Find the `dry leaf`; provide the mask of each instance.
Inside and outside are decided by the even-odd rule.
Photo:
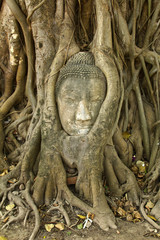
[[[52,228],[54,228],[54,224],[45,224],[45,229],[49,232],[51,232]]]
[[[81,219],[86,219],[86,216],[80,215],[76,215]]]
[[[149,200],[145,206],[147,209],[152,209],[154,206],[154,204]]]
[[[92,213],[88,213],[88,218],[91,218],[89,219],[93,220],[95,215]]]
[[[142,221],[139,219],[133,219],[133,223],[136,223]]]
[[[120,207],[117,209],[117,213],[122,217],[125,217],[126,215],[126,211]]]
[[[146,169],[145,162],[141,161],[142,160],[138,160],[136,163],[136,164],[139,169],[140,174],[141,173],[145,173]]]
[[[3,221],[3,223],[6,223],[8,221],[9,217],[8,215]]]
[[[11,171],[16,167],[13,165],[11,165],[9,168],[10,172]]]
[[[14,178],[7,181],[12,184],[13,184],[17,182],[17,180],[18,179]]]
[[[130,211],[131,213],[135,211],[135,207],[131,206],[130,209]]]
[[[0,174],[0,177],[5,175],[8,174],[8,170],[4,170],[3,173]]]
[[[153,216],[151,215],[147,215],[148,217],[155,221],[157,221],[157,219]]]
[[[2,236],[0,236],[0,240],[8,240],[6,237]]]
[[[122,135],[124,139],[130,139],[128,138],[132,135],[131,134],[127,132],[123,132]]]
[[[129,211],[131,206],[132,206],[130,201],[126,201],[124,205],[124,209],[125,211]]]
[[[64,231],[64,223],[58,223],[54,226],[57,228],[62,231],[63,229]]]
[[[143,178],[144,177],[144,173],[139,173],[138,176],[138,178]]]
[[[131,169],[134,174],[138,174],[138,170],[139,171],[137,166],[134,165]]]
[[[134,211],[132,214],[135,219],[142,219],[142,218],[141,214],[137,211]]]
[[[6,206],[6,210],[10,211],[16,206],[14,205],[16,204],[12,203]]]
[[[126,220],[131,222],[133,220],[133,216],[131,214],[127,214],[126,219]]]

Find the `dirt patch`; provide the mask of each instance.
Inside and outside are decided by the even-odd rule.
[[[89,240],[105,240],[103,239],[112,240],[148,240],[154,240],[159,238],[153,237],[150,235],[153,234],[154,229],[151,225],[146,222],[141,222],[135,223],[129,222],[119,219],[117,219],[117,226],[118,226],[117,230],[112,230],[112,229],[107,232],[105,232],[98,227],[97,225],[93,223],[91,227],[87,229],[78,230],[76,226],[71,229],[67,228],[67,227],[62,231],[59,230],[55,228],[54,227],[50,233],[46,231],[44,226],[42,226],[36,238],[36,240],[43,240],[41,239],[50,240],[84,240],[82,239]],[[24,228],[23,223],[15,223],[10,226],[6,229],[0,230],[0,236],[3,236],[7,238],[7,240],[28,240],[31,234],[34,227],[34,219],[30,219]],[[2,222],[0,222],[0,229],[2,226]]]

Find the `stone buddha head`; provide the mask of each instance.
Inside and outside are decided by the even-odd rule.
[[[61,70],[57,81],[56,88],[56,97],[58,108],[59,115],[61,123],[63,128],[70,136],[85,135],[89,132],[95,122],[102,104],[105,98],[107,86],[106,85],[106,79],[104,75],[100,69],[96,67],[94,62],[94,58],[92,54],[88,52],[79,52],[69,59],[67,63]]]

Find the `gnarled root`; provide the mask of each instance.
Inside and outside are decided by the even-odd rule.
[[[160,188],[159,184],[160,172],[160,158],[158,158],[156,163],[149,173],[148,173],[146,177],[147,177],[146,181],[148,192],[151,193],[155,194],[155,195],[151,197],[151,201],[155,203],[155,205],[152,210],[151,213],[152,214],[156,217],[156,219],[160,220]]]
[[[158,193],[156,196],[158,199],[156,203],[151,212],[152,216],[153,214],[157,220],[160,221],[160,189]]]
[[[108,183],[111,192],[119,197],[126,193],[128,194],[128,198],[137,205],[139,205],[140,191],[134,175],[122,162],[119,158],[115,150],[114,146],[111,146],[107,145],[105,149],[105,157],[106,155],[105,162],[105,174],[107,181],[107,185]]]
[[[65,219],[67,226],[70,226],[71,225],[70,220],[68,214],[64,208],[62,204],[62,202],[58,203],[60,204],[56,204],[56,206],[53,206],[46,212],[50,213],[51,211],[58,210],[61,212]]]
[[[8,222],[7,223],[3,225],[2,229],[3,229],[11,224],[11,223],[23,220],[25,217],[27,211],[27,207],[23,200],[18,196],[15,196],[13,193],[9,192],[8,195],[8,200],[9,198],[10,202],[15,203],[18,208],[18,215],[16,217],[12,216],[10,217]]]
[[[68,202],[73,206],[77,207],[82,210],[87,214],[89,213],[89,212],[94,214],[95,215],[94,220],[94,222],[98,224],[102,230],[103,229],[104,231],[108,231],[110,227],[111,228],[116,229],[115,220],[114,216],[107,203],[106,200],[105,196],[101,197],[101,201],[98,203],[102,205],[94,206],[92,207],[87,204],[75,196],[69,189],[65,187],[63,190],[63,195]]]
[[[31,184],[31,180],[29,180],[26,185],[26,188],[23,194],[29,206],[30,206],[34,213],[35,217],[35,226],[33,231],[29,239],[30,240],[34,240],[36,235],[37,235],[38,231],[40,227],[40,218],[38,209],[29,193],[30,192]]]
[[[150,218],[148,217],[144,210],[144,205],[146,204],[147,200],[145,200],[141,203],[140,210],[145,220],[146,219],[154,228],[159,229],[160,229],[160,225],[159,225]],[[160,209],[160,201],[159,204],[158,209]]]
[[[153,190],[158,182],[159,182],[160,172],[160,158],[158,158],[156,163],[153,168],[149,172],[146,177],[147,177],[147,178],[146,182],[148,186],[147,187],[149,192],[153,191]]]

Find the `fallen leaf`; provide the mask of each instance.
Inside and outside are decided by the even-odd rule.
[[[141,214],[137,211],[134,211],[132,214],[132,216],[136,219],[142,219],[142,218]]]
[[[58,223],[54,226],[57,228],[61,231],[64,230],[64,223]]]
[[[7,181],[12,184],[13,184],[17,182],[17,179],[14,178]]]
[[[52,228],[54,228],[54,224],[45,224],[45,229],[49,232],[51,232]]]
[[[8,174],[8,170],[4,170],[0,175],[0,177],[5,175]]]
[[[14,205],[16,204],[12,203],[6,206],[6,210],[10,211],[16,206]]]
[[[144,177],[144,173],[139,173],[138,176],[138,178],[143,178]]]
[[[123,132],[122,135],[124,139],[130,139],[128,138],[132,135],[131,134],[127,132]]]
[[[117,213],[122,217],[125,217],[126,215],[126,211],[120,207],[117,209]]]
[[[81,219],[86,219],[86,216],[80,215],[76,215]]]
[[[148,217],[155,221],[157,221],[157,219],[153,216],[151,215],[147,215]]]
[[[77,225],[77,229],[79,229],[79,230],[83,228],[83,223],[81,223]]]
[[[131,206],[130,209],[130,211],[131,213],[135,211],[135,207]]]
[[[8,240],[6,237],[2,236],[0,236],[0,240]]]
[[[8,221],[9,217],[8,215],[2,222],[5,223]]]
[[[140,160],[139,159],[136,163],[136,164],[139,169],[140,174],[141,173],[145,173],[146,171],[146,169],[145,162],[144,162]]]
[[[88,213],[88,218],[91,218],[89,219],[93,220],[95,215],[92,213]]]
[[[150,209],[152,209],[154,206],[154,204],[149,200],[145,206],[145,208]]]
[[[138,168],[135,164],[131,169],[133,173],[137,175],[139,170],[138,169]]]
[[[10,172],[11,171],[16,167],[13,165],[11,165],[9,168]]]
[[[139,219],[133,219],[133,223],[136,223],[142,221]]]
[[[124,205],[124,209],[125,211],[129,211],[131,206],[132,206],[132,203],[130,201],[126,201]]]
[[[126,220],[131,222],[133,220],[133,216],[131,214],[127,214],[126,219]]]

